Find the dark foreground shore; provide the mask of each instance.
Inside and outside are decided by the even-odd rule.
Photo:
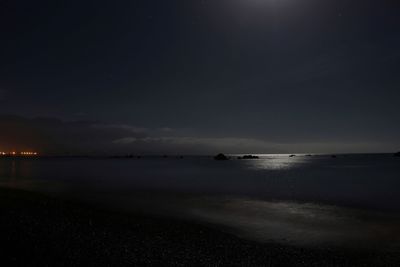
[[[396,253],[386,253],[370,251],[360,251],[329,248],[305,248],[275,244],[265,244],[244,240],[213,228],[186,221],[139,214],[131,214],[101,209],[84,204],[57,199],[34,193],[5,189],[0,189],[0,199],[1,215],[0,219],[1,253],[0,266],[400,266],[400,256]]]

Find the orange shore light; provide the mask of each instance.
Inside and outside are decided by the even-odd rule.
[[[19,156],[17,155],[24,156],[36,156],[39,154],[36,152],[29,151],[15,152],[17,151],[8,152],[0,151],[0,156]]]

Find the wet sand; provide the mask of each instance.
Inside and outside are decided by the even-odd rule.
[[[1,215],[0,220],[1,248],[1,266],[156,266],[400,266],[400,253],[350,249],[301,247],[272,243],[262,243],[241,239],[233,235],[221,231],[211,225],[202,225],[195,222],[139,213],[127,213],[109,210],[85,204],[18,190],[0,189],[0,199]]]

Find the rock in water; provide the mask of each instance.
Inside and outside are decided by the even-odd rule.
[[[221,153],[217,155],[213,158],[216,160],[228,160],[229,158],[223,154]]]
[[[245,155],[242,157],[238,157],[238,159],[259,159],[259,157],[257,156],[249,155]]]

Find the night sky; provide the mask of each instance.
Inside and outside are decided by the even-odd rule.
[[[171,153],[200,154],[221,152],[232,153],[287,153],[392,152],[400,149],[400,15],[400,1],[300,0],[211,0],[61,1],[6,1],[0,2],[0,150],[29,149],[47,153]]]

